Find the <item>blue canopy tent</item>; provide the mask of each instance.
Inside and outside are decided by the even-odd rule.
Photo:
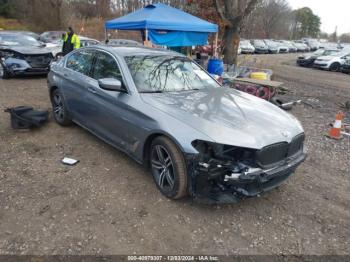
[[[119,30],[145,30],[146,39],[150,39],[153,43],[172,47],[177,46],[184,46],[203,45],[207,44],[209,33],[218,33],[218,25],[206,21],[182,11],[164,4],[159,3],[150,5],[127,15],[106,22],[105,25],[106,30],[112,29]]]

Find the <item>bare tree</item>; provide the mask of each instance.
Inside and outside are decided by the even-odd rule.
[[[50,5],[49,7],[52,11],[53,13],[53,17],[49,18],[52,19],[55,21],[56,21],[56,27],[60,28],[62,26],[61,9],[64,3],[64,0],[50,0],[48,1]]]
[[[237,64],[237,56],[240,38],[240,30],[244,20],[254,9],[257,4],[260,0],[215,0],[215,5],[218,12],[224,24],[223,46],[224,62],[229,65]]]
[[[292,11],[287,1],[285,0],[264,0],[261,5],[261,6],[258,10],[258,15],[261,19],[261,24],[263,33],[265,38],[276,37],[275,32],[282,28],[282,30],[285,29],[288,31],[288,28],[285,28],[285,23],[288,19],[289,16]]]

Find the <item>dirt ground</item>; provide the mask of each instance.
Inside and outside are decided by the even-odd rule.
[[[350,254],[350,141],[346,139],[339,141],[330,140],[324,136],[339,109],[337,103],[350,100],[350,75],[295,67],[295,54],[257,56],[256,60],[262,65],[275,71],[275,79],[283,82],[293,92],[285,98],[302,99],[308,103],[296,106],[291,113],[301,121],[305,129],[307,137],[308,158],[288,181],[277,189],[258,198],[244,200],[237,204],[208,206],[195,203],[189,199],[171,202],[160,194],[148,172],[124,154],[112,148],[77,126],[63,128],[54,123],[53,119],[39,130],[19,132],[10,128],[9,115],[2,110],[10,106],[29,105],[43,109],[50,108],[45,78],[32,78],[0,80],[0,254],[216,254]],[[63,166],[60,161],[65,155],[81,160],[75,167]],[[346,112],[349,124],[350,112]]]

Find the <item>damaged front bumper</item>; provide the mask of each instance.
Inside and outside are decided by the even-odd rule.
[[[237,172],[236,168],[215,164],[215,166],[204,163],[198,162],[195,156],[191,155],[186,156],[189,164],[189,172],[191,179],[190,188],[190,192],[196,201],[209,204],[222,203],[235,203],[242,199],[250,197],[256,197],[263,193],[271,190],[277,187],[284,182],[287,178],[293,174],[296,169],[306,158],[306,153],[302,151],[271,168],[245,168],[244,171]]]
[[[34,67],[27,62],[27,61],[22,59],[12,58],[4,59],[3,57],[2,61],[1,61],[5,71],[11,76],[28,75],[43,75],[48,73],[50,69],[49,65],[47,64]]]

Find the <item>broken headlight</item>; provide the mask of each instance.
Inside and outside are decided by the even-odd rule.
[[[192,146],[199,152],[198,158],[202,161],[207,161],[211,159],[217,159],[222,161],[239,162],[247,162],[251,163],[255,162],[255,154],[256,150],[228,145],[215,143],[201,140],[196,140],[192,142]]]
[[[12,52],[6,51],[0,51],[0,59],[5,60],[9,58],[11,58],[15,56],[16,55]]]

